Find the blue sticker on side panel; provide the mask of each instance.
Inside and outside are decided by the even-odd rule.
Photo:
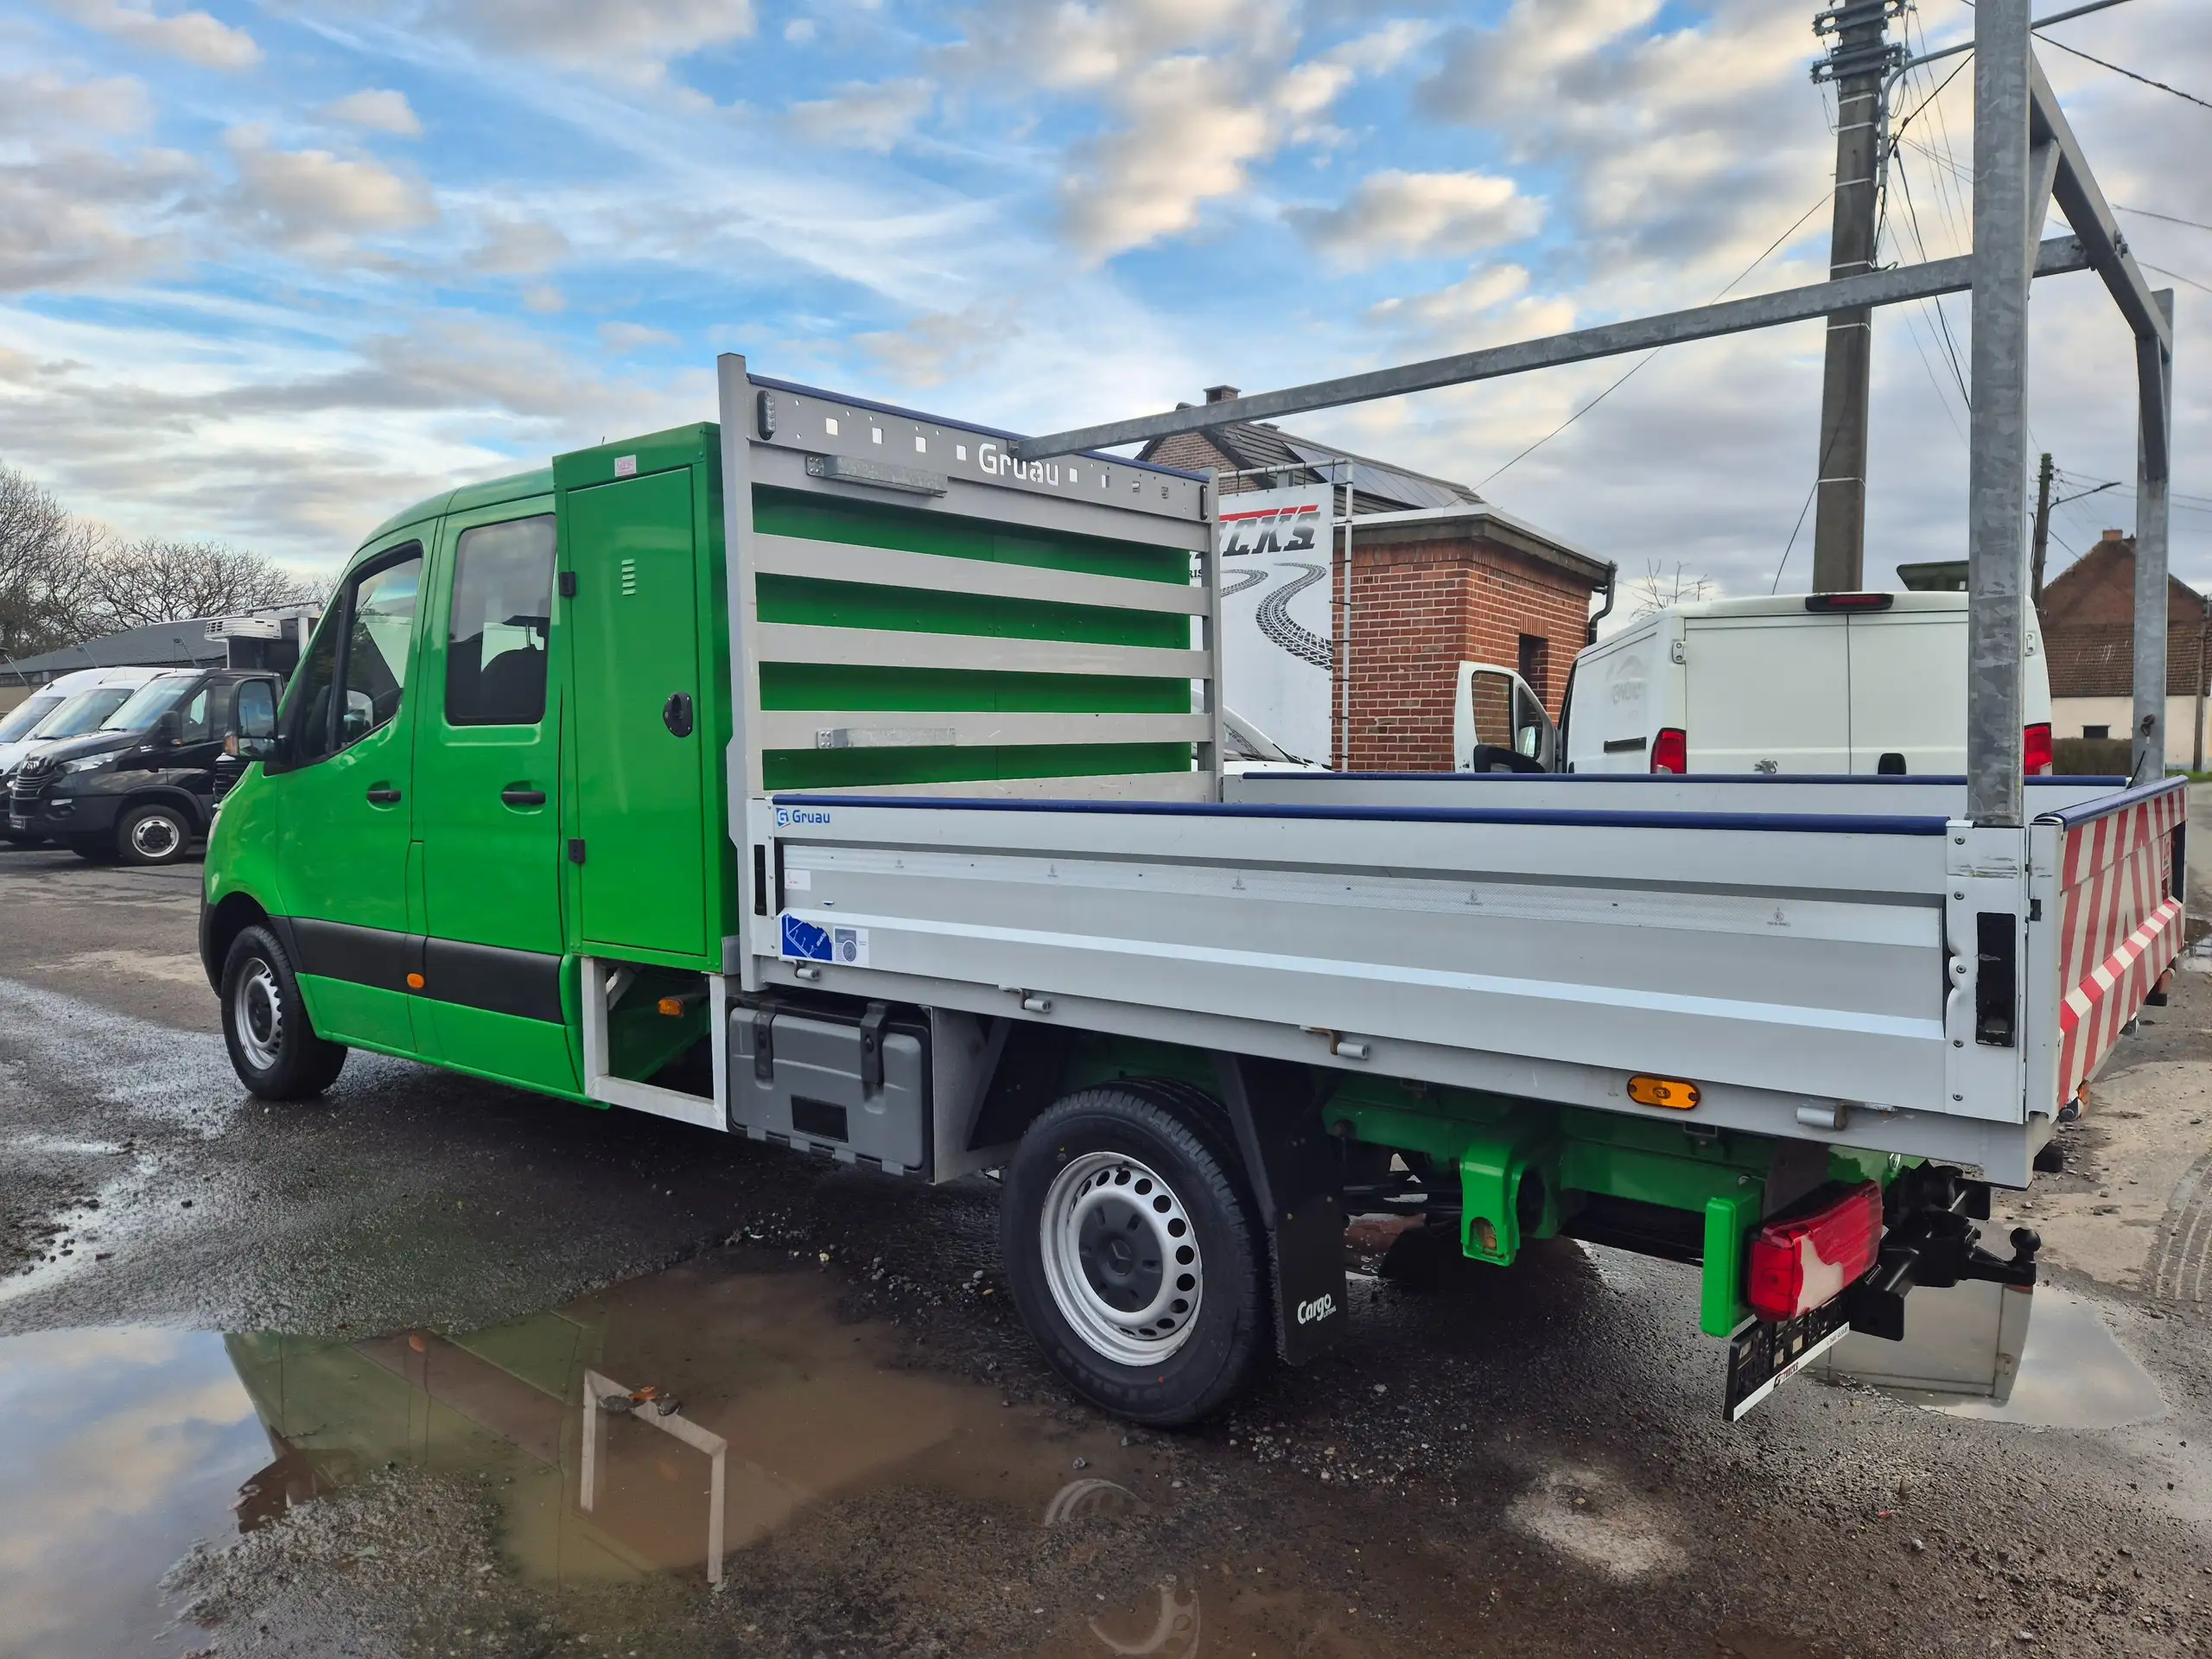
[[[782,917],[782,955],[785,959],[830,963],[834,958],[830,937],[823,929],[787,912]]]

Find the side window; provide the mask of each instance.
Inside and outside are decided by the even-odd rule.
[[[555,518],[546,515],[468,529],[457,543],[446,658],[445,718],[454,726],[534,724],[543,718],[545,709],[547,646],[556,543]]]
[[[308,650],[296,674],[289,711],[293,758],[297,764],[308,764],[332,753],[332,707],[336,678],[339,640],[344,628],[346,595],[342,592],[334,595]]]
[[[397,712],[404,687],[423,563],[420,547],[410,547],[401,557],[356,577],[340,588],[297,671],[288,705],[295,764],[308,764],[346,747],[388,722]]]
[[[209,710],[211,700],[211,689],[204,686],[180,709],[181,741],[189,743],[207,741],[210,734]]]
[[[251,737],[265,737],[275,730],[276,712],[274,690],[270,681],[250,680],[241,683],[238,690],[236,702],[236,729],[240,735]]]
[[[341,671],[343,688],[338,747],[347,747],[389,722],[398,712],[407,671],[422,569],[422,558],[419,552],[362,577],[353,587],[348,607],[348,626]]]

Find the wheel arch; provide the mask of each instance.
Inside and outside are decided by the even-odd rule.
[[[275,926],[274,918],[254,898],[244,892],[232,892],[213,906],[203,909],[200,931],[200,952],[203,966],[212,988],[220,995],[224,963],[237,937],[250,925]]]
[[[195,796],[188,790],[175,785],[156,784],[133,790],[118,803],[115,822],[119,825],[134,811],[144,806],[158,804],[176,809],[184,818],[188,830],[194,835],[205,835],[208,827],[208,816]]]

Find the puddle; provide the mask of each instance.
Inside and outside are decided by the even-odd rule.
[[[1027,1628],[1020,1646],[1040,1653],[1187,1656],[1222,1646],[1266,1652],[1294,1630],[1319,1653],[1357,1651],[1357,1597],[1323,1615],[1291,1586],[1262,1540],[1213,1536],[1190,1563],[1153,1535],[1161,1516],[1184,1510],[1186,1469],[1158,1443],[1101,1417],[1005,1402],[996,1389],[908,1367],[915,1332],[838,1318],[836,1278],[715,1256],[479,1332],[404,1332],[353,1340],[107,1329],[0,1339],[1,1624],[9,1654],[184,1653],[210,1637],[159,1598],[162,1574],[203,1539],[216,1548],[390,1471],[469,1481],[493,1505],[498,1557],[519,1589],[578,1611],[598,1592],[645,1582],[761,1593],[763,1572],[856,1587],[954,1622],[995,1599]],[[269,1611],[298,1568],[281,1565],[227,1600]],[[772,1557],[746,1554],[773,1537]]]
[[[2018,1375],[2008,1399],[2002,1406],[1986,1399],[1952,1400],[1936,1395],[1918,1402],[1952,1416],[2043,1427],[2104,1429],[2150,1421],[2164,1414],[2167,1406],[2154,1380],[2120,1345],[2092,1301],[2047,1285],[2037,1290]]]
[[[197,1540],[232,1533],[238,1484],[270,1459],[270,1440],[219,1337],[199,1333],[116,1328],[39,1333],[0,1340],[0,1648],[29,1659],[97,1653],[175,1654],[197,1644],[173,1630],[156,1588],[165,1569]]]
[[[2154,1380],[2122,1347],[2091,1300],[2048,1284],[2028,1296],[1993,1285],[1969,1282],[1942,1290],[1918,1289],[1906,1300],[1906,1340],[1893,1344],[1859,1335],[1847,1336],[1820,1369],[1822,1375],[1866,1382],[1906,1402],[1956,1417],[2037,1427],[2099,1431],[2150,1421],[2164,1414],[2167,1406]],[[2023,1308],[2026,1313],[2024,1338],[2018,1329]]]

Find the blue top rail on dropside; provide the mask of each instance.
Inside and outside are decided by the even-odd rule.
[[[2184,777],[2172,777],[2126,790],[2113,795],[2037,815],[2036,823],[2056,823],[2069,828],[2120,811],[2164,794],[2186,790],[2189,780]]]
[[[1569,809],[1340,806],[1159,802],[1125,802],[778,793],[769,798],[779,809],[793,808],[950,810],[1214,818],[1503,824],[1636,829],[1759,830],[1794,833],[1941,837],[1948,827],[1947,817],[1922,816],[1726,812],[1643,812]]]

